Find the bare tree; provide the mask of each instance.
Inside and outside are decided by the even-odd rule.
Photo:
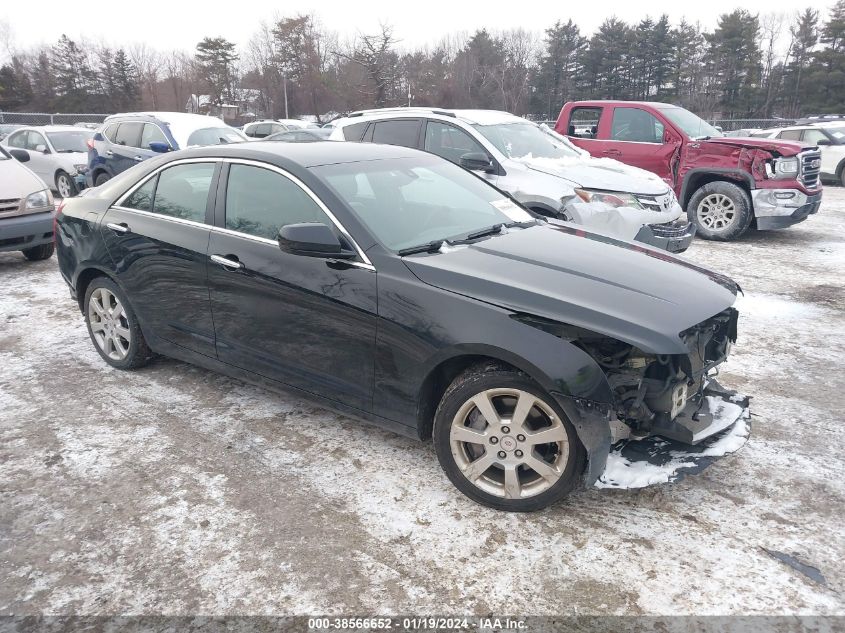
[[[159,99],[157,97],[157,86],[161,69],[163,65],[163,58],[160,52],[151,48],[145,43],[136,43],[129,47],[128,51],[131,62],[137,70],[140,79],[143,86],[149,95],[152,109],[155,110],[158,108]]]
[[[393,89],[397,80],[397,70],[398,57],[394,47],[399,41],[393,37],[393,27],[386,24],[380,24],[380,33],[372,35],[362,35],[356,43],[351,53],[336,51],[337,55],[358,65],[365,70],[372,85],[371,89],[363,89],[364,93],[372,96],[372,101],[376,107],[385,107],[393,96]]]

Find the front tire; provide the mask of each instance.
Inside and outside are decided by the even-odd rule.
[[[493,365],[485,365],[470,370],[456,378],[446,391],[435,414],[433,437],[438,460],[450,481],[464,494],[478,503],[495,509],[518,512],[539,510],[562,499],[578,484],[584,469],[586,453],[572,425],[557,403],[523,373]]]
[[[724,181],[714,181],[699,188],[691,197],[687,208],[690,221],[696,224],[697,230],[696,234],[705,239],[723,241],[735,240],[747,231],[753,219],[751,200],[747,192],[737,185]]]
[[[110,176],[104,172],[98,173],[94,179],[94,185],[99,186],[110,180]]]
[[[144,338],[136,316],[122,290],[108,277],[98,277],[91,282],[86,291],[84,303],[84,313],[89,335],[101,357],[110,365],[119,369],[135,369],[146,365],[153,355]]]
[[[22,254],[30,261],[37,261],[49,259],[53,255],[55,248],[52,242],[22,250]]]
[[[78,194],[78,191],[74,182],[66,172],[61,171],[57,173],[55,181],[57,191],[62,198],[69,198]]]

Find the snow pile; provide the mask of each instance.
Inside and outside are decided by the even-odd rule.
[[[641,440],[625,440],[611,448],[605,471],[594,485],[599,488],[632,489],[681,480],[684,475],[701,471],[718,458],[737,451],[746,443],[750,435],[749,411],[738,404],[723,401],[719,398],[708,396],[715,425],[723,423],[728,427],[735,420],[732,427],[695,446],[691,446],[658,437],[652,437]]]

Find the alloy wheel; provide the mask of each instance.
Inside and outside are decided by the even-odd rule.
[[[57,188],[58,192],[62,198],[67,198],[72,196],[72,186],[69,177],[63,174],[57,178]]]
[[[131,343],[131,334],[127,317],[125,310],[118,298],[106,288],[97,288],[91,295],[88,307],[88,317],[93,337],[96,343],[105,355],[113,360],[118,361],[125,359],[128,354]]]
[[[464,403],[453,418],[450,430],[451,452],[460,471],[473,485],[490,494],[507,499],[519,499],[534,496],[551,488],[563,476],[569,457],[569,442],[567,430],[552,408],[540,398],[526,391],[509,388],[482,391]]]
[[[706,196],[700,202],[697,208],[696,213],[699,224],[710,231],[717,232],[723,231],[730,227],[735,221],[737,216],[737,211],[735,203],[726,195],[719,193],[715,193]]]

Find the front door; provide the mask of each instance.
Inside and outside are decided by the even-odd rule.
[[[101,230],[113,262],[117,281],[125,291],[144,329],[159,338],[189,350],[211,357],[215,356],[214,333],[207,287],[207,252],[211,225],[205,220],[211,217],[218,164],[214,159],[173,165],[155,174],[108,211],[102,221]]]
[[[616,106],[613,110],[609,136],[610,146],[619,153],[605,154],[622,162],[655,173],[671,186],[674,186],[674,177],[672,171],[672,161],[681,142],[670,139],[674,135],[670,130],[667,134],[666,126],[652,114],[640,108]]]
[[[224,194],[218,195],[218,228],[212,232],[209,248],[209,285],[219,360],[361,410],[371,410],[377,307],[376,272],[363,262],[350,263],[282,253],[275,238],[283,225],[318,221],[336,229],[334,223],[304,187],[274,167],[231,163]]]

